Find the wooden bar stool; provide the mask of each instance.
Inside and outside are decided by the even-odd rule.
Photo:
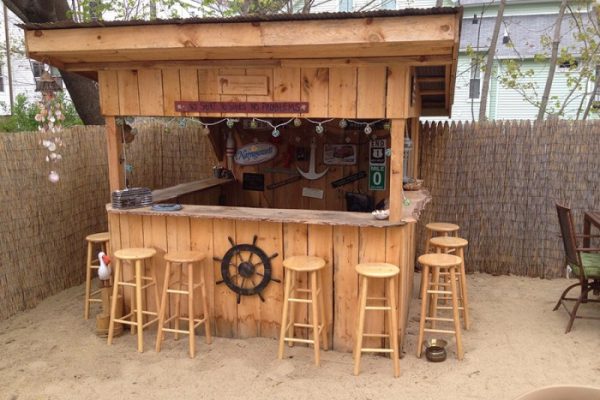
[[[285,341],[292,345],[297,342],[301,343],[314,344],[315,365],[320,366],[320,338],[321,334],[324,350],[328,349],[327,321],[322,288],[322,272],[326,265],[324,258],[312,256],[292,256],[283,260],[283,265],[286,271],[285,276],[285,286],[278,354],[279,359],[283,358]],[[295,322],[294,303],[311,304],[311,321],[307,324]],[[312,329],[313,339],[298,338],[294,337],[294,331],[296,327]],[[298,273],[308,273],[309,288],[296,288]],[[307,298],[297,297],[301,293],[307,293]]]
[[[93,270],[97,270],[100,266],[99,264],[94,264],[93,261],[95,259],[94,254],[94,246],[98,245],[103,252],[108,255],[109,243],[109,232],[100,232],[102,233],[97,233],[86,236],[87,246],[86,271],[85,293],[84,306],[84,319],[89,319],[90,303],[95,302],[102,302],[101,298],[95,297],[101,293],[101,289],[96,290],[93,292],[91,291],[92,279],[93,279],[92,272]]]
[[[420,358],[424,341],[424,335],[426,332],[447,334],[455,334],[457,350],[457,359],[462,360],[464,355],[462,344],[458,300],[458,294],[456,284],[456,275],[462,262],[461,258],[455,255],[440,253],[422,254],[418,259],[419,263],[424,266],[421,311],[417,349],[417,357]],[[452,307],[452,318],[447,318],[437,317],[437,303],[439,295],[450,296]],[[453,323],[454,330],[444,329],[435,329],[435,322]],[[440,272],[449,272],[450,276],[450,282],[440,282]],[[427,305],[428,301],[432,302],[431,312],[428,316],[428,309]],[[425,328],[426,322],[431,322],[431,328]],[[430,280],[429,271],[433,274]]]
[[[426,254],[430,252],[430,241],[432,237],[443,236],[457,236],[458,232],[460,228],[458,225],[452,223],[438,222],[429,223],[425,226],[426,230],[425,253]]]
[[[396,294],[395,279],[399,272],[399,268],[393,264],[383,263],[361,263],[355,267],[360,279],[360,292],[358,308],[359,313],[355,340],[354,357],[354,375],[358,375],[360,371],[360,366],[361,356],[363,352],[369,352],[390,353],[393,364],[394,373],[394,377],[399,377],[400,373],[398,337],[398,321],[397,323],[398,312],[396,302]],[[388,334],[374,334],[364,333],[364,323],[366,311],[388,311]],[[386,297],[380,298],[368,297],[368,287],[369,279],[376,279],[387,279],[387,293]],[[363,348],[363,337],[387,337],[390,342],[390,348]],[[378,306],[367,305],[368,300],[382,301],[388,305]]]
[[[457,277],[459,300],[459,308],[462,312],[464,328],[469,331],[470,327],[470,322],[468,306],[468,301],[466,275],[464,257],[464,249],[468,244],[468,240],[459,237],[439,236],[431,239],[430,242],[431,246],[439,252],[448,253],[452,250],[454,250],[456,255],[462,259],[460,269],[457,273]],[[444,273],[440,274],[446,277],[446,282],[450,281],[448,272]],[[449,309],[452,307],[440,306],[437,309]],[[451,300],[445,297],[440,299]]]
[[[202,324],[204,324],[205,330],[206,344],[211,344],[210,320],[204,273],[200,262],[206,257],[203,253],[196,251],[178,251],[166,253],[164,257],[166,262],[165,276],[163,286],[156,344],[156,351],[160,352],[161,346],[165,331],[175,333],[175,339],[178,340],[180,334],[188,334],[189,338],[189,353],[191,358],[195,358],[195,329]],[[202,318],[195,318],[194,297],[194,290],[201,287],[201,293],[203,308],[203,314]],[[168,294],[176,294],[175,315],[166,319],[167,309],[167,298]],[[188,295],[188,317],[181,317],[181,295]],[[181,266],[176,273],[176,281],[171,282],[171,269],[173,264]],[[188,330],[183,330],[179,329],[180,320],[188,320]],[[194,267],[199,268],[199,284],[194,284]],[[175,328],[166,328],[164,324],[168,324],[175,319]],[[182,279],[183,270],[187,268],[187,280]],[[188,290],[182,290],[182,286],[186,286]],[[174,288],[176,284],[178,288]]]
[[[137,344],[138,352],[143,352],[143,329],[152,324],[158,321],[159,300],[156,276],[153,268],[150,276],[144,276],[143,262],[151,258],[156,254],[156,250],[152,248],[128,248],[115,251],[114,255],[116,259],[114,274],[113,293],[111,304],[111,309],[108,338],[108,345],[112,344],[115,323],[130,325],[132,334],[137,328]],[[134,288],[134,293],[132,297],[130,313],[118,319],[115,317],[116,313],[118,294],[118,290],[120,286]],[[142,294],[144,290],[153,286],[157,312],[144,310]],[[122,262],[124,261],[134,266],[134,277],[130,280],[125,281],[123,278]],[[145,323],[143,316],[146,315],[155,316],[155,318]]]
[[[424,254],[430,253],[430,241],[433,237],[444,236],[442,237],[451,236],[457,236],[460,228],[458,225],[452,223],[440,222],[432,222],[425,225],[426,231],[425,247]],[[421,295],[423,288],[424,282],[423,277],[423,273],[422,271],[420,286],[419,296]]]

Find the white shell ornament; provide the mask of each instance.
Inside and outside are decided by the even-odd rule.
[[[276,138],[280,136],[280,131],[278,129],[274,129],[272,132],[272,136]]]
[[[316,133],[320,135],[322,135],[324,132],[324,126],[323,128],[322,124],[318,124],[315,129]]]
[[[49,181],[53,183],[57,183],[58,182],[60,178],[58,173],[55,171],[50,171],[49,175],[48,176]]]
[[[293,122],[293,125],[296,127],[300,127],[302,125],[302,121],[298,118],[295,118]]]
[[[366,125],[364,129],[364,133],[367,135],[370,135],[372,132],[373,131],[371,126],[370,125]]]

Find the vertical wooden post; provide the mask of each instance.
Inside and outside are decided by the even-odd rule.
[[[117,128],[115,117],[111,117],[107,116],[105,119],[107,140],[108,171],[109,173],[109,187],[111,192],[125,187],[124,168],[120,161],[120,156],[122,149],[122,141]]]
[[[402,219],[403,198],[402,194],[403,176],[404,137],[405,131],[406,119],[393,119],[391,122],[391,148],[390,177],[390,190],[389,207],[390,213],[389,220],[392,222],[398,222]]]
[[[420,153],[420,122],[418,117],[411,120],[412,125],[411,129],[412,135],[412,177],[416,179],[419,177],[420,173],[419,169]]]

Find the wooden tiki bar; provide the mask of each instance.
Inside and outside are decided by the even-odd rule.
[[[169,251],[195,249],[205,252],[204,269],[208,283],[213,334],[223,337],[278,337],[284,285],[271,281],[259,296],[238,296],[221,281],[221,263],[212,257],[222,258],[233,243],[254,243],[268,255],[278,254],[271,261],[273,278],[283,280],[282,260],[291,255],[317,255],[327,260],[324,289],[331,342],[335,350],[348,351],[352,349],[359,280],[354,268],[360,262],[388,262],[401,267],[398,289],[400,338],[404,336],[412,290],[415,249],[415,219],[407,216],[404,195],[417,204],[422,193],[403,192],[403,176],[418,177],[419,117],[425,115],[449,115],[452,100],[461,16],[461,8],[438,8],[427,10],[382,11],[363,13],[319,14],[143,22],[25,24],[28,56],[98,81],[102,113],[106,118],[110,191],[126,188],[122,138],[123,117],[167,117],[197,121],[198,133],[207,135],[222,166],[231,170],[233,176],[207,179],[167,188],[153,188],[154,202],[180,202],[184,208],[178,212],[155,211],[150,208],[120,209],[107,206],[112,251],[129,247],[153,247],[158,251],[152,262],[157,271],[159,287],[164,269],[164,253]],[[375,204],[387,200],[389,220],[376,220],[370,213],[348,212],[347,193],[361,194]],[[373,312],[366,324],[371,333],[384,332],[384,316]],[[374,169],[373,142],[379,143],[386,154]],[[404,160],[404,139],[410,137],[413,147],[409,160]],[[308,316],[308,305],[295,309],[299,320]],[[384,285],[373,284],[370,289],[384,295]],[[265,158],[263,162],[244,161],[244,157]],[[272,158],[265,156],[271,150],[278,154]]]

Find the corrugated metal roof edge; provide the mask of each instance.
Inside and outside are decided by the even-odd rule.
[[[299,21],[336,19],[352,19],[369,18],[435,15],[462,14],[462,7],[435,7],[423,9],[412,8],[399,10],[379,10],[363,12],[332,12],[301,14],[277,14],[224,17],[191,18],[183,19],[161,19],[149,21],[143,20],[121,21],[102,21],[79,23],[72,21],[64,21],[40,23],[26,23],[17,25],[26,30],[72,29],[79,28],[112,27],[135,26],[167,25],[174,24],[178,25],[195,24],[224,23],[249,23],[272,22]]]

